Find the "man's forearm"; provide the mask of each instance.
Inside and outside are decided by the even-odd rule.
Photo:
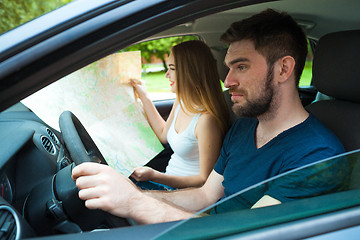
[[[199,211],[212,203],[208,202],[206,195],[201,188],[187,188],[185,189],[181,189],[173,191],[154,191],[152,190],[148,191],[144,191],[145,194],[151,197],[178,208],[188,212],[192,212],[193,213]]]
[[[190,188],[172,191],[140,191],[136,192],[132,195],[131,206],[129,217],[140,223],[152,223],[168,221],[173,221],[191,217],[194,213],[205,208],[214,203],[224,195],[224,189],[221,184],[223,180],[223,176],[213,171],[212,171],[206,183],[200,188]]]
[[[165,201],[157,199],[153,197],[149,196],[149,194],[143,194],[142,198],[137,200],[139,203],[134,203],[128,217],[140,224],[151,224],[163,222],[174,221],[185,219],[191,217],[194,213],[194,212],[183,209]]]

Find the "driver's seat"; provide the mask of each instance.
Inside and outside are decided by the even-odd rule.
[[[313,83],[319,92],[331,97],[331,99],[317,101],[309,105],[307,109],[319,119],[338,136],[347,151],[355,150],[360,148],[360,63],[359,59],[360,53],[360,30],[346,31],[327,34],[320,39],[315,50],[313,65]]]

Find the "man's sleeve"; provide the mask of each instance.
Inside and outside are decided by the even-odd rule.
[[[270,182],[269,182],[267,190],[264,195],[268,195],[282,202],[311,197],[338,191],[347,186],[349,179],[350,168],[349,163],[346,157],[341,157],[331,160],[325,161],[294,171],[292,171]]]
[[[335,156],[344,152],[343,148],[330,147],[325,145],[316,147],[314,146],[310,143],[310,144],[303,146],[299,147],[296,151],[292,151],[292,154],[294,157],[287,155],[284,157],[289,159],[283,159],[283,164],[281,173],[287,172],[287,171],[319,161]]]

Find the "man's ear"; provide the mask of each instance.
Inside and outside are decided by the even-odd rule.
[[[280,73],[279,76],[279,82],[284,82],[288,79],[289,79],[292,74],[293,74],[295,65],[295,61],[293,57],[289,56],[285,56],[278,61]]]

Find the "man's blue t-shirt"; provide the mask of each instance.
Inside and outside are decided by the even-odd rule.
[[[257,150],[256,146],[255,137],[258,120],[250,118],[244,118],[237,120],[229,131],[224,141],[220,156],[214,168],[215,171],[223,176],[224,198],[248,187],[295,168],[327,158],[344,152],[344,148],[336,136],[328,129],[314,116],[311,113],[308,118],[303,122],[283,132]],[[287,192],[274,188],[270,188],[266,193],[262,192],[248,203],[250,207],[265,194],[273,197],[281,201],[286,201],[287,196],[281,196]],[[271,193],[271,189],[276,189]]]

